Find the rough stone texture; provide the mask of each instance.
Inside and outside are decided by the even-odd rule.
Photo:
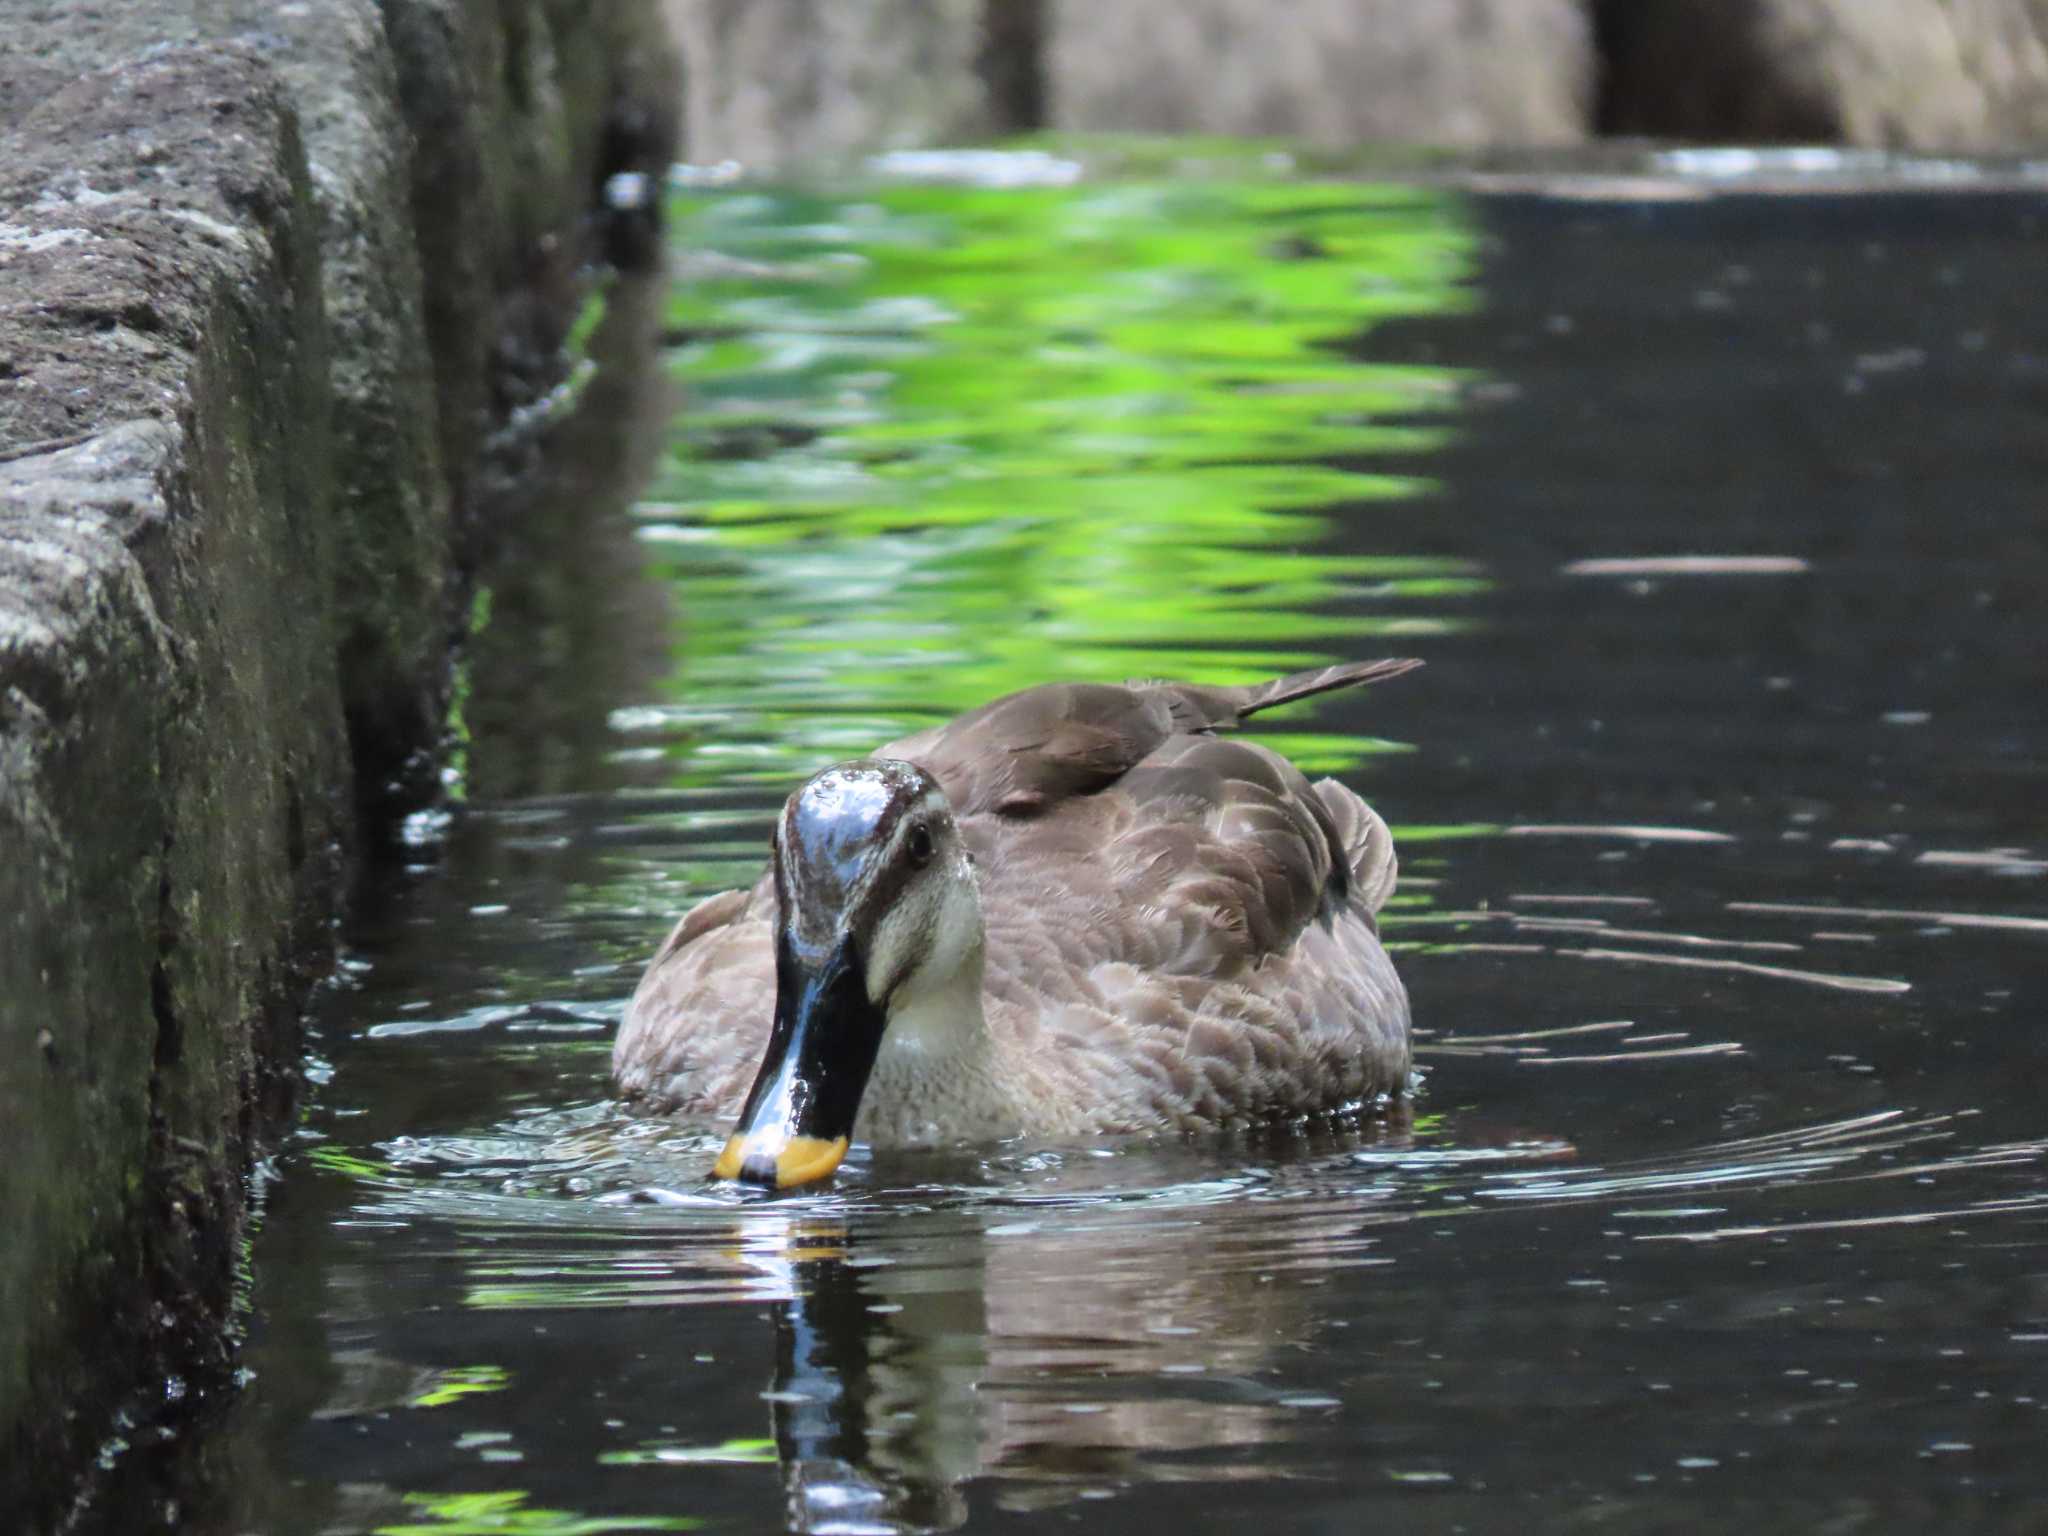
[[[1590,121],[1594,70],[1590,22],[1578,0],[1234,0],[1049,0],[1044,85],[1050,126],[1061,129],[1288,136],[1327,147],[1391,139],[1454,146],[1571,143],[1586,137]]]
[[[0,77],[0,108],[19,109],[86,68],[155,47],[238,37],[274,65],[299,116],[320,221],[340,499],[336,509],[345,701],[368,792],[375,792],[435,737],[445,694],[444,660],[453,626],[447,578],[472,471],[490,424],[541,387],[581,246],[569,237],[592,200],[592,168],[620,159],[658,170],[678,106],[673,63],[653,0],[323,0],[316,5],[257,0],[0,0],[10,53]],[[637,142],[620,144],[621,114],[639,114]]]
[[[431,739],[438,713],[439,665],[447,646],[448,494],[434,428],[433,377],[420,318],[422,272],[413,228],[410,142],[399,107],[395,66],[375,0],[324,0],[320,6],[272,4],[267,0],[167,0],[147,6],[91,0],[12,0],[4,5],[13,47],[30,68],[8,64],[18,97],[109,59],[237,35],[275,68],[299,117],[324,249],[324,304],[329,332],[333,426],[340,443],[337,530],[347,705],[359,744],[399,759]]]
[[[284,40],[274,59],[300,115],[320,224],[334,429],[340,478],[334,515],[343,624],[340,661],[345,705],[366,775],[388,778],[394,761],[431,738],[438,724],[449,630],[449,490],[435,427],[434,378],[423,321],[420,249],[411,216],[411,142],[398,97],[397,71],[374,0],[323,0],[318,8],[250,2]]]
[[[424,276],[423,311],[431,347],[442,462],[450,467],[460,542],[471,500],[470,474],[493,426],[544,383],[581,248],[569,235],[598,192],[593,181],[612,169],[664,173],[675,143],[682,98],[676,61],[656,0],[380,0],[395,57],[403,112],[414,130],[411,194]]]
[[[105,1434],[112,1405],[156,1371],[217,1366],[245,1213],[244,1172],[293,1082],[303,960],[324,954],[354,822],[349,788],[429,746],[439,726],[465,492],[491,427],[545,382],[574,297],[579,225],[606,170],[664,164],[675,97],[653,0],[160,0],[0,0],[0,676],[0,1505],[19,1524]],[[410,45],[437,26],[459,45],[437,62]]]
[[[1841,142],[1864,146],[1956,150],[2018,148],[2048,144],[2048,0],[1609,0],[1599,15],[1608,71],[1602,126],[1610,131],[1691,138]]]
[[[661,0],[688,56],[687,155],[767,167],[887,148],[956,143],[1027,128],[1286,136],[1333,148],[1380,140],[1455,146],[1564,145],[1601,133],[1964,150],[2026,149],[2048,145],[2048,0],[1342,0]]]
[[[699,163],[734,159],[756,167],[864,151],[966,141],[1012,125],[992,102],[982,79],[984,0],[664,0],[683,53],[686,88],[685,155]]]
[[[268,1068],[265,1031],[289,1020],[288,934],[331,901],[347,771],[327,584],[329,434],[316,224],[295,120],[269,68],[249,49],[172,50],[67,85],[27,112],[0,152],[0,454],[0,727],[0,1168],[0,1430],[9,1468],[30,1469],[31,1452],[98,1422],[60,1417],[106,1377],[109,1345],[146,1360],[195,1303],[224,1311],[241,1208],[235,1189]],[[74,447],[23,453],[41,440],[81,437]]]

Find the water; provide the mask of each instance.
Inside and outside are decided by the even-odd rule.
[[[724,190],[689,203],[673,291],[615,296],[615,311],[664,302],[673,414],[635,415],[604,380],[482,606],[455,814],[417,819],[318,1021],[317,1099],[275,1171],[254,1256],[247,1386],[176,1449],[136,1448],[100,1515],[110,1528],[239,1531],[537,1532],[1114,1528],[1700,1529],[2034,1528],[2048,1484],[2048,1150],[2040,1108],[2048,928],[2039,495],[2048,478],[2048,347],[2037,308],[2044,201],[2028,192],[1491,195],[1250,180],[1138,186],[884,187],[828,198]],[[639,967],[678,909],[758,868],[773,807],[803,772],[1011,687],[1052,677],[1249,679],[1325,657],[1420,653],[1417,678],[1296,709],[1265,733],[1314,770],[1345,774],[1396,824],[1405,877],[1385,926],[1413,995],[1425,1079],[1409,1110],[1353,1124],[1231,1138],[855,1158],[827,1193],[761,1200],[701,1181],[724,1128],[639,1119],[607,1097],[608,1040]]]

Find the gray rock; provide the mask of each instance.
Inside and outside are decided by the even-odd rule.
[[[324,0],[320,8],[262,5],[285,44],[273,57],[301,117],[320,235],[339,499],[332,516],[338,545],[337,584],[342,620],[340,664],[345,706],[364,772],[382,776],[435,736],[442,708],[444,662],[450,637],[450,493],[437,432],[433,371],[424,324],[420,245],[414,229],[411,136],[400,109],[396,66],[375,0]]]
[[[681,99],[679,68],[655,0],[379,0],[395,56],[402,110],[413,131],[412,199],[424,281],[423,312],[431,350],[442,462],[449,468],[459,542],[467,531],[471,476],[491,426],[542,384],[553,365],[561,312],[575,300],[574,268],[584,253],[572,237],[578,221],[598,198],[601,173],[624,167],[664,173],[675,142]]]
[[[1609,51],[1606,127],[1614,131],[1686,138],[1834,142],[1864,146],[1945,150],[1984,150],[2048,145],[2048,0],[1631,0],[1602,13]]]
[[[1045,84],[1050,125],[1058,129],[1288,136],[1329,147],[1392,139],[1441,145],[1556,144],[1576,142],[1588,133],[1594,72],[1590,24],[1578,0],[1474,0],[1420,5],[1409,0],[1049,0]]]
[[[421,320],[422,278],[413,221],[410,133],[400,112],[395,65],[376,0],[325,0],[318,6],[273,4],[265,0],[168,0],[148,6],[0,0],[16,44],[39,66],[14,92],[22,97],[105,61],[164,47],[236,38],[274,66],[299,120],[319,222],[334,432],[340,444],[338,502],[333,519],[341,559],[336,587],[342,603],[344,681],[348,713],[373,776],[432,740],[437,726],[448,637],[449,493],[436,433],[434,379]]]
[[[983,45],[983,0],[664,0],[683,53],[686,90],[685,155],[699,163],[734,159],[757,166],[981,138],[1003,123],[979,75]]]

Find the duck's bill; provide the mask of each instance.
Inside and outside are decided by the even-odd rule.
[[[736,1132],[728,1141],[713,1167],[714,1176],[785,1188],[817,1181],[830,1176],[843,1160],[850,1145],[850,1137],[822,1138],[795,1135],[780,1141]]]
[[[828,1178],[839,1166],[849,1148],[860,1102],[879,1047],[884,1019],[881,1010],[868,1001],[862,965],[849,942],[813,960],[804,956],[786,938],[778,946],[778,993],[774,1025],[764,1060],[734,1130],[712,1170],[715,1176],[786,1189]]]

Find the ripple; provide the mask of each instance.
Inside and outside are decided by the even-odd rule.
[[[1653,954],[1639,951],[1592,948],[1558,948],[1559,955],[1590,960],[1713,970],[1782,980],[1852,992],[1893,995],[1911,991],[1911,983],[1900,979],[1814,971],[1737,959]]]
[[[1612,838],[1655,843],[1694,844],[1714,844],[1731,843],[1737,840],[1732,834],[1706,829],[1662,826],[1575,824],[1520,824],[1504,827],[1503,836]]]
[[[1947,927],[2048,934],[2048,918],[1924,909],[1867,908],[1790,903],[1739,901],[1727,903],[1728,910],[1766,915],[1817,917],[1831,920],[1848,919],[1878,922],[1902,921],[1941,925]]]
[[[1562,574],[1574,576],[1757,576],[1805,574],[1813,567],[1802,557],[1754,555],[1686,555],[1676,556],[1595,558],[1578,560],[1561,567]]]

